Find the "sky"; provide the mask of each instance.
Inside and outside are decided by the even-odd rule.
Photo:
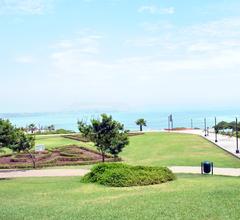
[[[15,112],[40,112],[45,111],[100,110],[104,109],[121,111],[176,108],[177,109],[209,109],[240,108],[240,0],[234,0],[87,0],[0,0],[0,112],[4,113]]]

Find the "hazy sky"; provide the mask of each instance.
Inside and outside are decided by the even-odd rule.
[[[192,109],[218,107],[232,108],[240,106],[240,0],[234,0],[88,0],[0,0],[0,112],[60,111],[64,110],[99,109],[133,110],[141,107],[145,109],[171,108],[171,107]]]

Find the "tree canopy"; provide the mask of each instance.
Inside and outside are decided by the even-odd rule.
[[[138,125],[140,127],[140,131],[144,130],[143,129],[143,126],[147,126],[147,123],[145,119],[141,118],[139,119],[135,122],[137,126]]]
[[[219,122],[216,126],[212,127],[214,128],[216,132],[218,132],[222,130],[231,129],[232,131],[236,131],[236,122],[234,121],[230,122],[223,121]],[[240,130],[240,124],[239,122],[237,126],[238,130]]]
[[[13,144],[14,144],[16,137],[16,128],[11,124],[9,120],[6,120],[0,119],[0,148],[7,147],[8,147]]]
[[[105,161],[105,157],[106,153],[109,153],[117,157],[118,155],[122,150],[129,142],[127,132],[128,134],[128,131],[124,129],[124,125],[112,119],[112,116],[109,116],[105,114],[102,114],[100,118],[101,119],[92,119],[90,123],[91,124],[88,124],[82,121],[78,121],[78,125],[80,133],[94,143],[99,152],[101,152],[103,162]]]

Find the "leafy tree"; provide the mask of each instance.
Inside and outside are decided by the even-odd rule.
[[[11,124],[9,120],[6,120],[0,119],[0,148],[3,147],[8,147],[12,144],[13,144],[16,137],[15,131],[16,133],[16,128]]]
[[[122,150],[125,146],[129,144],[129,142],[127,134],[128,131],[125,131],[125,133],[121,133],[121,135],[118,135],[113,142],[113,144],[109,149],[109,153],[113,155],[115,159],[116,159],[118,155]]]
[[[53,125],[51,125],[47,127],[47,130],[50,132],[55,130],[55,126]]]
[[[140,131],[144,130],[143,129],[143,126],[147,126],[147,123],[145,119],[141,118],[139,119],[135,122],[137,126],[138,125],[140,127]]]
[[[35,167],[36,169],[36,165],[34,153],[33,155],[30,150],[34,147],[35,143],[35,136],[31,135],[26,135],[22,130],[18,129],[15,132],[15,138],[14,143],[9,146],[9,148],[13,150],[13,151],[18,153],[23,152],[27,152],[29,155],[32,161],[34,169]]]
[[[236,130],[236,122],[234,121],[230,122],[223,121],[219,122],[216,126],[212,127],[216,130],[215,131],[219,132],[220,130],[231,129],[234,133]],[[240,129],[240,122],[237,127],[238,129],[239,131]]]
[[[129,131],[124,130],[124,125],[112,119],[112,116],[109,116],[105,114],[102,114],[100,119],[92,119],[90,124],[88,124],[82,121],[78,121],[78,125],[80,133],[94,143],[99,152],[101,153],[102,157],[102,162],[104,162],[106,153],[108,153],[112,154],[116,158],[117,156],[122,150],[129,142],[127,132]]]
[[[217,131],[217,134],[220,130],[224,130],[229,128],[229,123],[224,121],[219,122],[216,126],[212,127],[216,130],[214,131]]]
[[[33,133],[37,128],[35,124],[31,123],[32,124],[28,125],[28,129],[33,135]]]

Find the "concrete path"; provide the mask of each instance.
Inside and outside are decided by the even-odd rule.
[[[200,130],[184,130],[180,131],[173,131],[179,133],[194,134],[199,135],[203,137],[211,142],[215,144],[219,147],[230,153],[236,157],[238,157],[240,160],[240,153],[237,154],[236,151],[236,139],[235,137],[231,137],[224,135],[218,135],[217,138],[218,142],[216,144],[215,141],[215,134],[213,133],[209,133],[209,136],[205,137],[204,135],[204,131]],[[240,146],[240,139],[239,141],[239,148]]]
[[[89,170],[85,169],[44,169],[40,170],[0,170],[0,179],[3,178],[8,178],[27,177],[54,177],[73,176],[82,176],[89,172]]]
[[[173,173],[186,173],[197,174],[201,174],[201,167],[182,166],[173,166],[168,168],[171,169]],[[214,175],[234,176],[240,176],[240,168],[214,168],[213,171]]]
[[[58,177],[77,176],[82,176],[89,172],[91,170],[85,169],[47,169],[45,170],[0,170],[0,179],[8,178],[29,177]],[[201,168],[199,167],[179,166],[174,166],[172,167],[168,167],[175,173],[181,173],[200,174],[201,172]],[[240,168],[214,168],[214,174],[218,175],[235,176],[240,176]]]

